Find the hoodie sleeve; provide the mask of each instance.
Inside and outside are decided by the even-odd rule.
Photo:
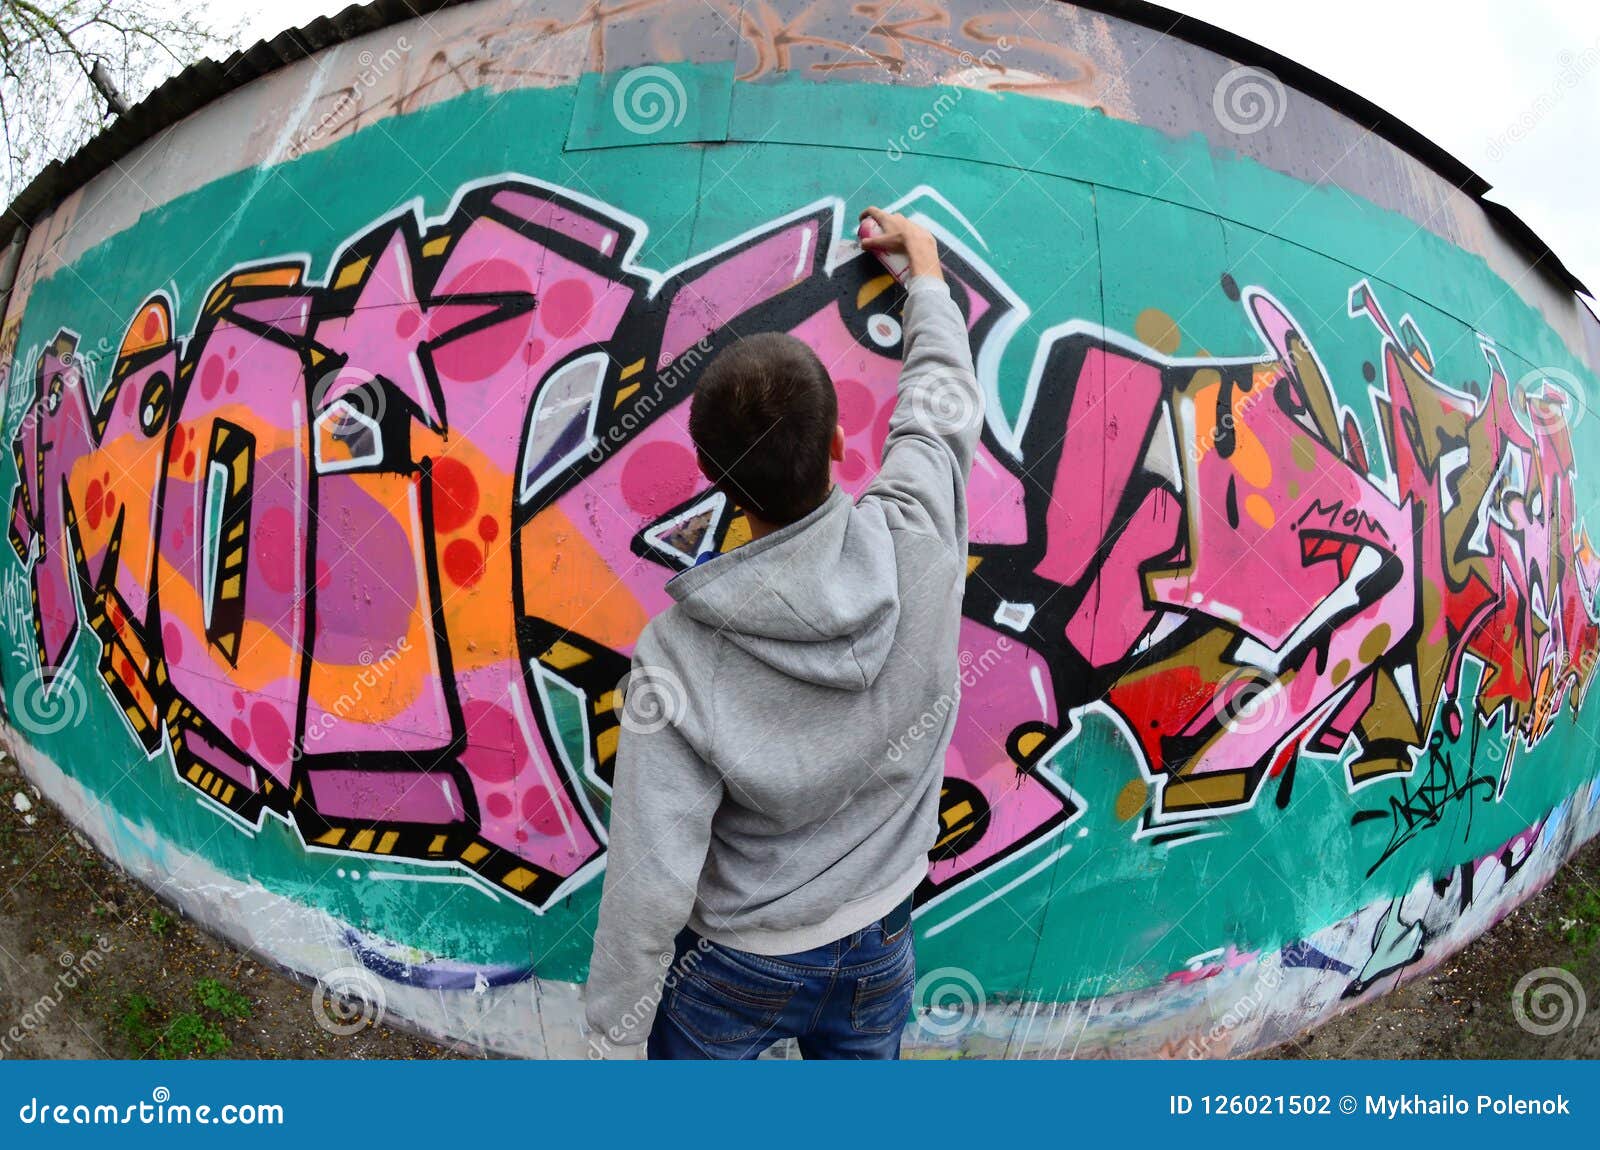
[[[983,422],[984,401],[976,379],[966,325],[944,281],[934,276],[915,276],[909,281],[904,316],[904,357],[880,471],[863,496],[898,505],[913,524],[953,546],[964,545],[967,529],[965,489]]]
[[[587,985],[586,1016],[593,1042],[627,1046],[647,1039],[673,954],[675,936],[688,922],[709,845],[711,823],[724,794],[720,774],[697,754],[677,725],[686,710],[685,686],[677,673],[646,655],[648,628],[636,652],[625,701],[613,782],[606,872]]]

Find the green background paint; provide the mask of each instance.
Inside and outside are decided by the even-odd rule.
[[[1128,334],[1150,308],[1178,319],[1181,355],[1251,356],[1262,350],[1240,306],[1221,292],[1221,275],[1266,288],[1292,311],[1326,366],[1338,397],[1358,414],[1369,446],[1377,442],[1362,368],[1379,350],[1371,324],[1345,314],[1349,287],[1365,275],[1391,318],[1410,314],[1431,343],[1440,381],[1485,380],[1476,331],[1495,339],[1513,381],[1534,367],[1574,372],[1593,394],[1594,378],[1543,318],[1479,257],[1332,185],[1310,186],[1251,161],[1071,105],[968,90],[804,82],[733,83],[729,66],[677,66],[699,110],[661,137],[620,136],[605,117],[615,89],[601,76],[561,89],[472,93],[375,124],[326,148],[270,168],[233,172],[157,208],[34,287],[22,322],[6,405],[5,440],[14,438],[30,395],[33,358],[60,325],[78,331],[98,389],[133,312],[150,291],[165,287],[177,302],[177,330],[190,331],[207,288],[234,264],[306,251],[320,276],[341,242],[416,197],[430,216],[444,213],[460,184],[521,172],[619,208],[649,225],[638,262],[661,271],[816,199],[840,196],[848,209],[899,198],[921,184],[936,189],[983,237],[979,253],[1032,311],[1001,361],[1001,401],[1013,417],[1042,332],[1074,318]],[[984,873],[921,919],[922,929],[972,909],[960,922],[919,941],[920,964],[969,968],[991,993],[1058,1001],[1154,986],[1196,954],[1230,945],[1242,951],[1277,948],[1501,845],[1596,775],[1592,715],[1575,724],[1565,712],[1534,753],[1522,753],[1501,802],[1457,806],[1366,878],[1390,831],[1385,819],[1351,827],[1356,810],[1387,807],[1409,781],[1383,781],[1350,795],[1340,766],[1303,757],[1289,807],[1279,810],[1266,788],[1254,809],[1216,819],[1216,837],[1171,848],[1134,840],[1112,809],[1137,767],[1119,732],[1095,715],[1049,766],[1085,799],[1086,812],[1056,839]],[[582,979],[600,886],[595,880],[543,914],[472,886],[355,880],[375,859],[305,851],[294,831],[270,815],[255,832],[202,805],[164,759],[145,760],[98,680],[96,640],[84,630],[67,664],[92,704],[83,723],[34,742],[127,821],[155,828],[157,845],[129,841],[128,849],[160,852],[168,842],[223,869],[417,951],[482,964],[530,965],[545,979]],[[8,692],[16,687],[27,599],[25,573],[9,549],[0,549]],[[1575,428],[1580,516],[1594,503],[1597,423]],[[943,115],[921,140],[894,143],[944,94]],[[1482,733],[1477,769],[1498,771],[1500,735]],[[977,905],[1068,843],[1071,849],[993,901]],[[384,858],[387,872],[440,872]],[[11,490],[16,468],[6,452],[0,486]],[[970,238],[961,220],[943,212],[939,222]]]

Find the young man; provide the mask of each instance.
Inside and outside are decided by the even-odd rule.
[[[958,685],[957,639],[967,559],[966,484],[983,416],[966,327],[944,281],[934,237],[903,217],[868,208],[882,232],[863,246],[909,260],[902,373],[879,474],[856,504],[832,483],[832,463],[844,460],[833,381],[813,351],[787,334],[755,335],[724,351],[708,367],[691,402],[690,429],[704,474],[749,516],[752,541],[674,577],[666,586],[676,602],[641,633],[630,676],[612,798],[608,864],[587,989],[587,1016],[598,1051],[648,1039],[655,1058],[753,1058],[777,1039],[795,1036],[805,1057],[896,1058],[916,979],[909,910],[938,830],[937,810]],[[936,735],[907,741],[907,732],[926,730],[927,715],[943,721]]]

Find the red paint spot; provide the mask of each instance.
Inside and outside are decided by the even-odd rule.
[[[240,380],[239,374],[237,370],[231,370],[226,374],[225,385],[225,389],[227,393],[231,394],[237,391]]]
[[[117,668],[119,676],[126,686],[131,689],[135,686],[137,675],[131,662],[126,659],[121,659]]]
[[[237,748],[242,752],[248,752],[251,742],[251,731],[248,725],[241,719],[234,719],[230,725],[230,733]]]
[[[232,702],[236,712],[242,712],[245,705],[245,698],[242,692],[234,691],[232,697]]]
[[[181,634],[174,623],[166,623],[162,629],[163,652],[169,664],[182,663],[183,645]]]
[[[866,386],[853,379],[835,380],[838,409],[838,420],[847,435],[854,435],[866,429],[873,417],[875,406],[872,394]]]
[[[564,829],[559,810],[544,787],[535,785],[522,795],[522,812],[524,820],[543,836],[552,837],[564,834]]]
[[[162,330],[161,316],[155,308],[150,308],[144,312],[143,337],[147,340],[153,340],[161,334]]]
[[[176,426],[169,447],[169,463],[176,464],[184,453],[188,433],[183,425]]]
[[[277,710],[266,702],[257,702],[250,710],[250,721],[259,755],[270,762],[281,763],[287,759],[290,742],[290,735],[287,725]]]
[[[524,361],[530,365],[538,363],[543,359],[546,351],[546,345],[542,340],[535,338],[524,345],[523,353]]]
[[[484,379],[505,366],[525,343],[531,321],[529,313],[523,313],[457,339],[448,339],[435,350],[432,361],[440,373],[456,380],[475,381]],[[532,294],[532,285],[526,271],[514,261],[490,258],[470,266],[448,284],[437,290],[439,295],[482,293]],[[445,304],[437,313],[437,327],[430,323],[430,338],[444,337],[461,319],[460,311]]]
[[[594,306],[594,295],[588,284],[579,279],[569,279],[558,282],[546,290],[541,299],[537,312],[547,331],[559,337],[566,337],[580,330],[587,324]]]
[[[446,547],[443,558],[445,573],[452,582],[463,588],[470,588],[480,580],[484,572],[484,557],[476,545],[466,540],[457,539]]]
[[[499,535],[499,524],[493,516],[485,516],[479,521],[478,529],[479,536],[487,543],[493,542]]]
[[[214,399],[223,384],[225,365],[221,357],[214,355],[209,355],[203,360],[200,371],[200,389],[203,398],[207,400]]]
[[[296,584],[295,557],[293,543],[297,525],[295,517],[287,508],[274,507],[261,515],[253,535],[252,554],[257,571],[270,589],[282,593],[292,591]]]
[[[114,494],[107,490],[103,504],[103,513],[108,522],[113,518],[116,508],[116,499]]]
[[[449,534],[464,526],[476,512],[479,502],[479,492],[476,478],[467,466],[455,459],[447,458],[437,462],[433,469],[434,486],[433,505],[435,529],[442,534]]]
[[[397,337],[403,340],[408,339],[414,334],[420,325],[420,316],[416,312],[409,310],[403,310],[395,320],[395,330]]]
[[[98,527],[102,512],[102,502],[104,495],[100,479],[95,479],[90,482],[86,495],[86,507],[85,512],[89,527],[93,529]]]
[[[522,266],[510,260],[490,258],[470,265],[448,283],[437,289],[435,294],[439,296],[492,293],[532,293],[532,282]]]
[[[479,700],[465,702],[462,708],[468,744],[461,756],[462,763],[475,778],[485,783],[499,785],[508,783],[516,776],[517,762],[514,756],[503,749],[519,745],[520,738],[514,717],[503,707]],[[484,748],[498,748],[492,752]]]
[[[701,486],[702,480],[692,451],[677,443],[657,442],[645,445],[635,451],[624,467],[621,479],[623,496],[629,507],[639,514],[654,518],[686,500]]]
[[[509,817],[514,809],[512,800],[505,794],[501,792],[492,792],[486,798],[485,805],[488,812],[491,816],[501,819]]]
[[[183,470],[185,477],[191,477],[194,471],[196,462],[196,456],[194,452],[190,451],[185,455],[183,463]]]

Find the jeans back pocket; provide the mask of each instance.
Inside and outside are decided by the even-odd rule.
[[[712,943],[701,942],[691,954],[698,959],[683,971],[669,991],[665,1005],[672,1018],[687,1031],[709,1045],[744,1042],[770,1032],[802,984],[743,964]]]
[[[856,982],[851,1018],[852,1026],[857,1032],[867,1034],[888,1034],[904,1026],[909,1018],[916,978],[915,956],[911,938],[905,936],[898,958],[882,970],[860,976]]]

